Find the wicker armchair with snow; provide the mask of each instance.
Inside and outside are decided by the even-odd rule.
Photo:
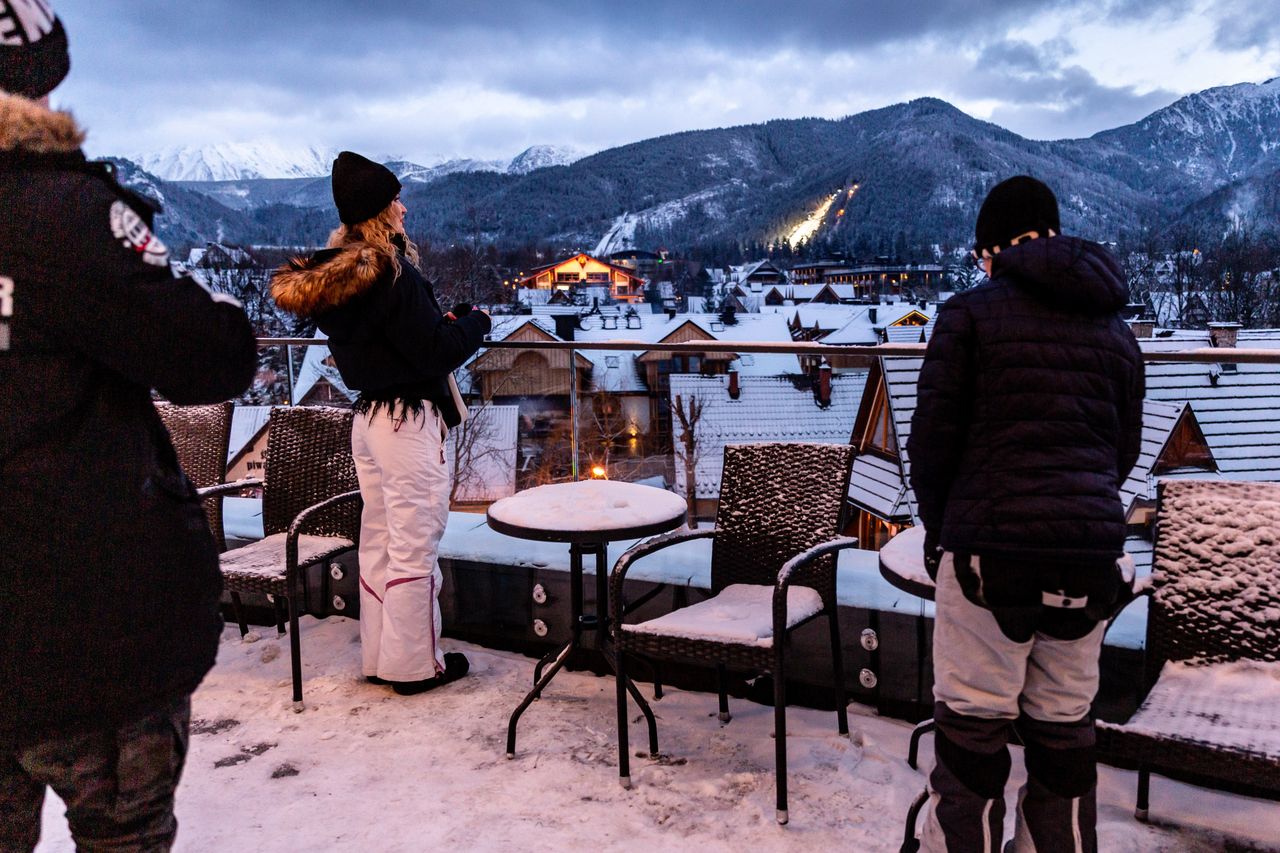
[[[298,620],[305,589],[305,569],[320,563],[327,572],[334,558],[358,546],[361,505],[351,448],[352,411],[337,407],[277,407],[271,411],[263,481],[248,478],[201,492],[207,495],[239,490],[261,484],[264,539],[223,553],[221,563],[224,581],[239,612],[239,594],[256,592],[287,603],[291,655],[294,710],[302,710],[302,682]],[[242,637],[248,627],[240,620]]]
[[[228,402],[206,405],[181,406],[165,402],[156,402],[156,408],[168,432],[182,470],[199,490],[221,484],[225,475],[234,403]],[[211,528],[220,550],[225,550],[225,538],[222,520],[222,496],[218,495],[204,499],[204,508]]]
[[[617,656],[619,769],[623,787],[630,787],[624,659],[627,655],[717,667],[720,721],[729,722],[726,682],[727,669],[771,674],[774,688],[777,821],[787,823],[786,750],[786,652],[792,631],[820,615],[828,618],[839,733],[848,734],[844,677],[836,605],[836,551],[856,546],[857,540],[840,535],[854,450],[849,445],[775,443],[726,446],[715,528],[666,534],[635,546],[620,557],[611,574],[611,623]],[[671,545],[700,538],[712,538],[711,598],[639,624],[625,624],[624,582],[629,569],[639,559]]]
[[[1153,572],[1146,641],[1148,695],[1126,724],[1097,723],[1099,750],[1138,767],[1137,818],[1147,820],[1151,772],[1208,785],[1219,782],[1272,798],[1280,794],[1280,603],[1280,484],[1188,480],[1165,482],[1159,487]]]

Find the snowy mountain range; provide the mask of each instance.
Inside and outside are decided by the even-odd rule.
[[[1040,176],[1059,192],[1065,231],[1107,241],[1142,232],[1220,235],[1235,227],[1280,232],[1280,79],[1195,92],[1132,124],[1078,139],[1039,142],[968,115],[943,100],[924,98],[838,119],[799,119],[667,135],[584,156],[538,145],[510,161],[451,160],[429,166],[395,161],[415,235],[446,242],[479,229],[483,238],[507,245],[540,243],[591,248],[767,243],[780,240],[820,210],[814,239],[858,256],[896,252],[901,245],[963,244],[971,238],[974,218],[987,189],[1003,177],[1023,173]],[[182,234],[236,240],[273,239],[295,244],[320,242],[334,221],[326,164],[320,177],[171,182],[133,170],[147,192],[161,193]],[[313,172],[314,157],[289,164]],[[822,206],[842,187],[841,203]]]
[[[286,147],[271,141],[224,143],[198,147],[184,146],[126,157],[151,175],[166,181],[215,182],[269,179],[313,178],[328,176],[337,150],[318,147]],[[427,183],[451,173],[483,171],[511,174],[526,174],[532,170],[549,166],[568,165],[584,156],[587,152],[568,146],[536,145],[525,150],[510,160],[449,159],[425,166],[394,157],[384,159],[404,182]]]
[[[245,143],[223,143],[198,147],[186,146],[130,156],[130,160],[152,175],[168,181],[214,181],[319,177],[328,174],[336,151],[314,147],[289,147],[268,141]]]

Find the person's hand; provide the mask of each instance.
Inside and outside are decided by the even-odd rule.
[[[926,528],[924,541],[923,556],[925,569],[931,579],[936,581],[941,559],[943,554],[943,549],[939,541],[939,536]]]
[[[455,321],[469,314],[473,309],[471,303],[461,302],[455,304],[451,310],[445,314],[447,320]]]

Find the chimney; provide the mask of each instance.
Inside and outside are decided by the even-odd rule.
[[[578,321],[579,319],[576,314],[555,314],[553,317],[557,336],[566,341],[573,341],[575,338],[575,331],[579,325]]]
[[[870,323],[874,324],[877,322],[877,318],[878,312],[876,307],[872,307],[868,309],[868,319]]]
[[[1154,320],[1136,318],[1129,321],[1129,325],[1135,337],[1141,339],[1148,339],[1153,338],[1155,325]]]
[[[728,370],[728,391],[729,395],[732,400],[738,400],[740,396],[739,374],[736,367],[731,366]]]
[[[1242,327],[1240,323],[1229,322],[1215,323],[1208,323],[1208,327],[1212,346],[1216,348],[1235,348],[1238,340],[1238,332]]]
[[[817,396],[817,402],[820,408],[826,408],[830,406],[832,397],[832,365],[824,358],[818,369]]]
[[[674,320],[677,315],[677,309],[674,307],[669,307],[666,312],[669,320]]]

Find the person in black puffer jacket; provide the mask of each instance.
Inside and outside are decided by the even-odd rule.
[[[237,303],[171,271],[167,248],[150,230],[154,206],[118,184],[110,167],[87,160],[80,147],[84,134],[70,114],[50,109],[48,94],[69,70],[65,30],[43,2],[0,0],[0,479],[0,850],[31,850],[38,841],[46,786],[60,794],[77,848],[167,850],[175,837],[174,796],[186,752],[191,694],[214,663],[222,627],[217,605],[221,590],[218,550],[199,499],[182,469],[150,395],[154,388],[175,403],[214,403],[240,394],[254,377],[257,353],[252,327]]]
[[[445,446],[447,430],[463,421],[467,411],[451,374],[475,353],[492,325],[486,312],[461,304],[446,313],[438,303],[432,286],[417,269],[417,249],[404,235],[405,206],[399,200],[400,182],[390,170],[353,152],[342,152],[333,164],[333,192],[342,226],[333,233],[329,248],[277,270],[272,283],[272,297],[286,311],[313,319],[328,338],[327,343],[346,386],[359,392],[351,442],[363,503],[359,553],[361,596],[360,622],[364,675],[374,683],[389,683],[399,695],[417,694],[465,675],[469,664],[462,654],[441,652],[440,590],[443,577],[436,554],[448,518],[450,485]]]
[[[1060,235],[1057,200],[1039,180],[1021,175],[994,186],[981,208],[976,228],[975,254],[991,281],[950,299],[941,307],[922,367],[907,450],[920,519],[926,530],[926,563],[938,584],[934,652],[937,763],[930,778],[934,807],[925,824],[924,849],[1000,850],[1004,787],[1011,765],[1006,744],[1014,724],[1025,745],[1029,782],[1018,800],[1017,849],[1096,851],[1092,705],[1105,619],[1122,593],[1116,561],[1122,555],[1127,521],[1118,491],[1139,456],[1145,376],[1139,348],[1120,312],[1128,300],[1120,266],[1102,245]]]

